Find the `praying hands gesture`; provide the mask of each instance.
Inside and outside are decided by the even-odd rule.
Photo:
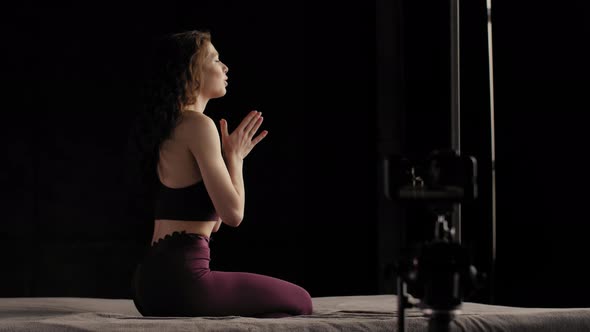
[[[263,118],[260,111],[251,111],[231,134],[228,133],[228,125],[226,119],[221,119],[220,123],[221,129],[222,151],[224,158],[238,158],[242,161],[260,141],[267,136],[268,132],[267,130],[262,131],[259,135],[253,138],[256,133],[262,124]]]

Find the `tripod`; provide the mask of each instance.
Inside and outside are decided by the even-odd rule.
[[[405,332],[405,308],[418,307],[429,320],[428,326],[429,332],[445,332],[450,331],[450,324],[455,317],[460,314],[463,294],[465,289],[475,284],[477,276],[477,270],[470,265],[467,251],[454,239],[454,228],[449,226],[447,219],[448,211],[438,211],[434,232],[434,240],[424,245],[419,255],[398,264],[397,282],[398,296],[398,332]],[[407,292],[407,283],[416,283],[422,290],[421,301],[411,301]]]

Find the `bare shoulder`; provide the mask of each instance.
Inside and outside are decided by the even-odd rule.
[[[207,137],[211,137],[213,135],[217,136],[217,128],[214,121],[209,117],[201,113],[191,112],[195,114],[190,114],[182,115],[182,119],[177,128],[179,131],[181,136],[185,138],[192,139]]]

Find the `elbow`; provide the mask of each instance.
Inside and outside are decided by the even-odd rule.
[[[241,223],[243,219],[243,211],[242,213],[238,212],[234,212],[222,218],[223,223],[231,227],[238,227]]]

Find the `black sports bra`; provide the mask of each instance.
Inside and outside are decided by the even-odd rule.
[[[155,219],[165,219],[189,221],[210,221],[217,220],[216,211],[203,182],[201,181],[189,186],[181,188],[170,188],[163,184],[158,178],[160,184],[157,194],[155,205]]]

